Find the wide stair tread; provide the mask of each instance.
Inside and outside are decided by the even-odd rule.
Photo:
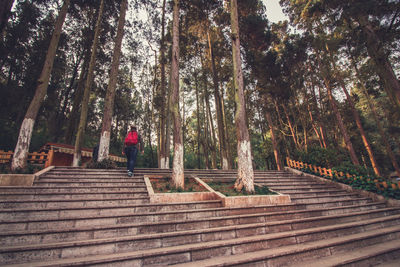
[[[292,253],[306,252],[310,250],[329,248],[333,246],[344,246],[348,243],[352,243],[367,239],[390,235],[394,233],[400,236],[400,227],[399,225],[367,231],[363,231],[347,235],[325,239],[320,239],[303,243],[297,240],[297,236],[307,236],[314,233],[333,231],[340,228],[361,226],[369,222],[357,222],[346,224],[291,231],[223,240],[204,242],[199,241],[195,243],[165,247],[150,248],[146,250],[132,251],[111,251],[107,254],[100,255],[92,251],[88,252],[96,254],[97,261],[99,262],[121,260],[125,257],[132,259],[156,258],[162,256],[182,253],[186,254],[191,253],[191,260],[196,260],[196,254],[199,253],[199,257],[212,257],[212,255],[205,255],[203,251],[210,251],[214,250],[222,254],[244,254],[239,258],[243,264],[249,253],[259,253],[258,257],[252,255],[251,260],[253,261],[262,255],[262,257],[272,257],[283,256]],[[52,246],[59,250],[66,246],[88,245],[87,242],[115,242],[116,238],[104,240],[69,242],[54,244],[45,244],[41,245],[43,248]],[[270,240],[285,239],[288,238],[292,240],[288,245],[281,247],[271,247],[266,251],[264,247],[257,248],[250,245],[253,244],[257,245]],[[69,260],[71,264],[93,264],[92,259],[92,254],[87,257],[63,259],[64,263]],[[21,250],[27,250],[30,246],[21,246],[17,247],[2,247],[0,251]],[[211,259],[209,259],[204,261],[185,263],[185,266],[215,266],[203,264]],[[232,263],[232,256],[228,258],[220,255],[218,256],[225,259]],[[41,266],[32,261],[30,266]],[[256,250],[256,252],[246,252],[249,250]],[[215,257],[210,260],[214,264]],[[189,262],[190,258],[185,259],[181,259]],[[57,264],[57,258],[52,263]],[[133,239],[136,237],[126,237],[125,239],[129,238]],[[159,242],[156,246],[163,246]],[[57,257],[55,252],[52,257]],[[383,219],[375,219],[376,222]],[[296,245],[290,245],[293,241]],[[219,251],[222,247],[224,252]],[[233,264],[240,264],[240,261]],[[36,250],[36,246],[31,249]],[[109,256],[112,252],[114,256]]]
[[[342,245],[345,247],[349,243],[357,243],[353,245],[361,250],[369,246],[356,245],[363,240],[386,234],[389,235],[394,232],[400,232],[400,226],[393,226],[387,228],[374,230],[327,239],[322,239],[320,240],[273,248],[244,253],[242,254],[236,254],[232,251],[230,255],[210,258],[203,260],[188,262],[181,264],[171,265],[177,267],[192,267],[206,266],[210,267],[225,266],[245,266],[243,265],[251,266],[255,266],[257,262],[263,262],[281,257],[286,257],[301,254],[306,258],[310,258],[308,253],[315,251],[326,250],[331,253],[335,253],[336,258],[342,254],[330,249]],[[400,245],[398,240],[385,241],[390,243],[396,247]],[[287,266],[287,264],[281,263],[271,263],[271,266]],[[296,266],[309,266],[307,265],[303,265],[297,260]],[[331,266],[329,265],[315,265],[318,266]]]

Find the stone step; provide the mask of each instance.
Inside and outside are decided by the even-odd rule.
[[[178,225],[176,229],[192,229],[198,227],[210,227],[210,221],[214,226],[225,225],[227,220],[228,225],[235,223],[246,223],[265,222],[265,220],[276,220],[283,219],[314,217],[330,215],[344,214],[351,212],[367,211],[385,208],[384,203],[370,203],[362,205],[358,205],[334,207],[325,207],[321,209],[316,208],[312,210],[307,209],[307,205],[298,205],[264,206],[256,207],[251,209],[245,208],[218,208],[198,210],[187,210],[145,213],[147,212],[138,213],[132,212],[127,214],[116,216],[89,216],[62,218],[50,220],[45,218],[33,220],[13,220],[9,219],[0,224],[0,232],[3,231],[39,230],[45,230],[65,228],[78,229],[89,225],[92,226],[129,224],[146,223],[164,224],[161,230],[171,229],[170,223],[174,222]],[[154,227],[150,225],[150,230]]]
[[[31,200],[35,199],[42,200],[56,200],[65,199],[63,200],[72,199],[88,199],[86,200],[95,199],[105,199],[103,200],[110,199],[124,198],[137,197],[144,197],[144,198],[148,197],[147,191],[138,192],[134,192],[127,190],[128,191],[112,192],[107,192],[101,193],[103,192],[93,193],[67,193],[69,194],[61,193],[38,194],[24,193],[2,193],[0,196],[0,200],[9,200],[13,199],[20,200],[22,199],[27,200]]]
[[[106,177],[100,178],[96,176],[97,177],[82,177],[72,176],[68,177],[60,176],[48,176],[42,177],[42,175],[39,179],[34,182],[34,186],[37,182],[41,182],[68,183],[68,182],[75,183],[80,183],[78,182],[87,183],[122,183],[127,183],[125,182],[132,183],[144,183],[144,181],[143,177],[130,177],[126,176],[116,177]]]
[[[149,203],[149,197],[137,197],[139,198],[132,197],[127,198],[105,199],[102,198],[89,200],[84,198],[80,199],[71,199],[67,200],[63,198],[61,199],[54,199],[48,200],[44,199],[30,200],[18,200],[20,199],[12,200],[0,200],[0,209],[6,209],[29,208],[37,209],[50,208],[74,208],[91,207],[108,206],[125,205],[129,205],[145,203]]]
[[[70,207],[58,208],[47,208],[37,209],[32,207],[26,208],[0,209],[0,223],[4,222],[8,222],[28,220],[36,220],[40,219],[47,220],[56,220],[65,219],[88,216],[90,217],[97,216],[102,217],[106,215],[109,216],[118,216],[127,214],[148,213],[152,214],[159,212],[166,212],[170,211],[174,212],[178,210],[184,210],[209,209],[221,207],[221,201],[205,201],[201,202],[180,203],[170,204],[157,204],[135,205],[119,205],[92,207],[87,206],[78,208]]]
[[[346,191],[342,190],[329,190],[309,191],[302,191],[298,190],[296,193],[296,190],[278,190],[271,188],[273,190],[282,194],[286,194],[289,195],[294,198],[305,198],[323,196],[323,197],[330,196],[334,196],[338,195],[342,196],[346,194]]]
[[[314,203],[328,201],[336,199],[347,200],[351,199],[358,198],[358,195],[354,193],[347,193],[347,192],[343,194],[330,195],[328,194],[321,194],[317,196],[307,196],[303,197],[301,196],[297,197],[295,196],[291,197],[292,202],[299,203]]]
[[[101,181],[99,182],[87,180],[83,182],[81,178],[81,180],[72,182],[67,180],[59,181],[61,180],[41,179],[39,181],[35,181],[33,186],[44,187],[61,187],[65,186],[76,187],[83,187],[87,186],[102,187],[110,186],[115,187],[136,187],[145,186],[145,185],[144,181],[136,182],[126,180],[121,182],[117,181]]]
[[[207,219],[180,220],[176,221],[135,224],[128,224],[89,226],[82,226],[76,229],[66,228],[9,231],[0,233],[0,244],[6,246],[22,244],[47,243],[65,241],[114,237],[119,236],[162,233],[171,232],[225,227],[220,234],[214,234],[214,236],[224,235],[223,232],[228,230],[232,227],[240,225],[240,230],[236,229],[236,236],[247,236],[251,235],[302,229],[319,226],[323,226],[340,223],[345,223],[355,221],[361,221],[388,216],[400,216],[400,208],[384,208],[382,209],[373,209],[361,211],[354,211],[350,213],[345,213],[345,209],[340,210],[336,209],[332,209],[328,211],[319,212],[315,211],[311,212],[306,210],[300,211],[284,212],[274,212],[259,214],[238,215],[221,217],[216,217]],[[342,213],[344,214],[338,219],[337,214]],[[238,224],[231,224],[234,220]]]
[[[125,256],[124,260],[141,260],[143,265],[187,263],[191,262],[197,266],[204,265],[195,262],[207,259],[215,260],[215,257],[223,257],[229,255],[236,255],[259,251],[266,253],[274,250],[275,262],[280,261],[278,251],[285,251],[285,262],[287,262],[288,253],[295,254],[297,259],[308,256],[311,247],[313,255],[322,251],[328,250],[332,253],[339,253],[349,249],[363,247],[382,242],[392,241],[400,238],[400,225],[390,226],[396,218],[387,217],[365,221],[322,227],[244,237],[236,237],[230,234],[226,239],[209,241],[201,235],[203,231],[194,230],[185,232],[186,237],[179,236],[178,240],[171,240],[173,233],[139,236],[130,236],[126,237],[54,243],[30,246],[26,245],[0,248],[0,262],[5,264],[26,262],[35,266],[35,261],[46,261],[53,260],[54,265],[61,257],[64,262],[69,259],[71,263],[78,263],[83,265],[90,264],[85,257],[96,256],[98,263],[105,261],[110,264],[121,259],[121,255]],[[365,231],[369,228],[374,229]]]
[[[326,266],[369,266],[390,267],[388,266],[396,267],[400,266],[400,240],[395,240],[382,243],[380,243],[365,247],[361,249],[356,251],[352,250],[344,253],[336,254],[332,256],[299,262],[295,264],[290,264],[285,266],[290,266],[294,267],[299,266],[315,267]]]
[[[11,186],[5,187],[0,187],[0,191],[4,194],[17,194],[21,193],[32,194],[44,194],[61,193],[65,194],[84,193],[100,193],[104,194],[109,193],[123,192],[142,193],[147,192],[146,186],[144,184],[140,186],[123,187],[115,186],[81,186],[71,187],[67,186],[49,187],[42,187],[38,186],[28,187],[15,187]]]
[[[332,255],[339,257],[344,252],[355,249],[360,250],[376,245],[382,242],[394,244],[397,248],[400,241],[396,240],[400,237],[399,225],[383,229],[379,229],[329,238],[322,238],[318,240],[303,243],[294,241],[295,244],[255,251],[242,253],[237,253],[234,249],[226,251],[225,255],[211,258],[196,260],[196,251],[192,251],[188,256],[193,261],[180,264],[172,265],[176,267],[181,266],[189,267],[206,266],[210,267],[221,266],[287,266],[291,263],[297,266],[308,266],[299,264],[303,260],[313,258],[318,258]],[[263,245],[267,248],[268,244]]]

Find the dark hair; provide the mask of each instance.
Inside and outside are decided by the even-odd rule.
[[[131,126],[131,131],[137,131],[137,127],[135,126]]]

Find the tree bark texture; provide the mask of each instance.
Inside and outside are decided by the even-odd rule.
[[[97,47],[99,34],[101,26],[101,22],[104,6],[104,0],[101,0],[97,19],[96,24],[92,47],[91,50],[91,55],[88,72],[85,84],[84,94],[83,95],[81,107],[80,120],[76,137],[75,144],[73,160],[72,166],[76,167],[80,165],[81,161],[81,150],[83,142],[85,132],[86,128],[86,124],[88,112],[88,107],[89,99],[91,88],[93,82],[94,70],[96,61]]]
[[[106,96],[104,109],[102,129],[100,139],[98,157],[98,161],[108,158],[109,152],[111,129],[112,118],[113,114],[115,93],[118,75],[119,64],[120,62],[121,49],[124,32],[125,17],[127,8],[127,0],[123,0],[121,4],[119,22],[118,20],[117,34],[115,39],[115,43],[113,55],[113,58],[110,75],[110,79],[108,85]]]
[[[212,72],[213,76],[214,94],[216,109],[217,118],[218,132],[219,143],[221,163],[221,168],[225,170],[228,169],[228,162],[226,146],[226,140],[225,129],[223,119],[223,109],[219,87],[219,82],[218,75],[216,71],[215,63],[215,59],[213,51],[213,46],[211,41],[209,32],[207,32],[208,40],[209,51],[211,63]]]
[[[171,95],[171,112],[173,116],[174,126],[174,153],[173,164],[172,177],[173,185],[177,188],[184,188],[184,152],[182,130],[182,125],[179,107],[179,39],[179,0],[174,0],[173,15],[173,39],[172,46],[171,81],[172,92]]]
[[[165,66],[165,61],[166,63],[165,54],[165,12],[166,0],[163,0],[162,12],[161,27],[161,32],[160,55],[160,70],[161,74],[160,95],[159,95],[162,100],[160,104],[160,114],[159,118],[160,136],[159,147],[160,145],[159,162],[159,168],[163,169],[165,168],[169,169],[169,166],[166,166],[166,160],[168,151],[167,147],[166,128],[166,124],[168,113],[166,106],[166,89]]]
[[[34,125],[37,115],[46,94],[55,57],[61,33],[62,29],[70,3],[70,0],[65,0],[57,18],[52,36],[45,60],[39,79],[38,78],[35,94],[28,108],[21,126],[11,165],[11,169],[14,170],[21,168],[25,168],[27,164],[27,158]]]
[[[238,145],[237,143],[238,165],[238,176],[235,183],[235,190],[240,191],[244,188],[249,193],[254,193],[254,174],[252,162],[252,157],[250,139],[247,124],[245,103],[243,75],[242,71],[240,49],[239,28],[239,24],[237,6],[237,0],[233,0],[230,2],[231,14],[231,30],[232,44],[233,66],[233,70],[235,93],[236,109],[235,120],[237,137]]]
[[[279,151],[277,139],[275,133],[275,127],[272,120],[270,113],[271,112],[266,111],[265,114],[270,130],[271,138],[273,146],[275,160],[277,167],[278,170],[283,170],[283,166],[280,157],[280,153]]]

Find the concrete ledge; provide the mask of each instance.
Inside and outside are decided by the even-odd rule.
[[[201,201],[210,200],[214,200],[218,199],[213,192],[193,192],[171,193],[155,193],[150,182],[150,178],[163,178],[156,175],[154,176],[144,176],[146,187],[149,194],[151,204],[152,203],[165,203],[186,202]]]
[[[260,195],[242,196],[238,196],[228,197],[219,192],[215,191],[206,183],[199,178],[192,176],[196,181],[210,192],[193,192],[171,193],[154,193],[150,180],[150,178],[159,178],[156,176],[144,176],[145,182],[150,199],[150,203],[163,203],[186,202],[198,201],[213,200],[221,200],[224,207],[252,207],[262,205],[274,205],[291,203],[291,199],[289,195],[284,195],[277,193],[279,195]]]
[[[54,168],[54,166],[50,166],[34,174],[0,174],[0,186],[32,186],[35,179]]]
[[[330,180],[325,178],[310,174],[302,172],[298,170],[289,167],[285,167],[285,171],[286,170],[295,174],[308,177],[313,179],[313,180],[336,186],[348,192],[355,193],[356,193],[364,197],[373,199],[374,201],[385,202],[386,202],[388,206],[396,207],[400,206],[400,200],[392,199],[390,198],[388,199],[383,196],[379,195],[375,193],[359,189],[352,188],[350,185],[345,184]]]
[[[0,174],[0,186],[32,186],[35,178],[35,175],[33,174]]]
[[[224,207],[252,207],[262,205],[274,205],[291,203],[291,199],[289,195],[283,195],[277,192],[276,191],[277,195],[262,195],[240,196],[226,196],[219,192],[214,191],[211,187],[199,178],[195,177],[195,179],[210,191],[215,193],[216,197],[222,201]]]

